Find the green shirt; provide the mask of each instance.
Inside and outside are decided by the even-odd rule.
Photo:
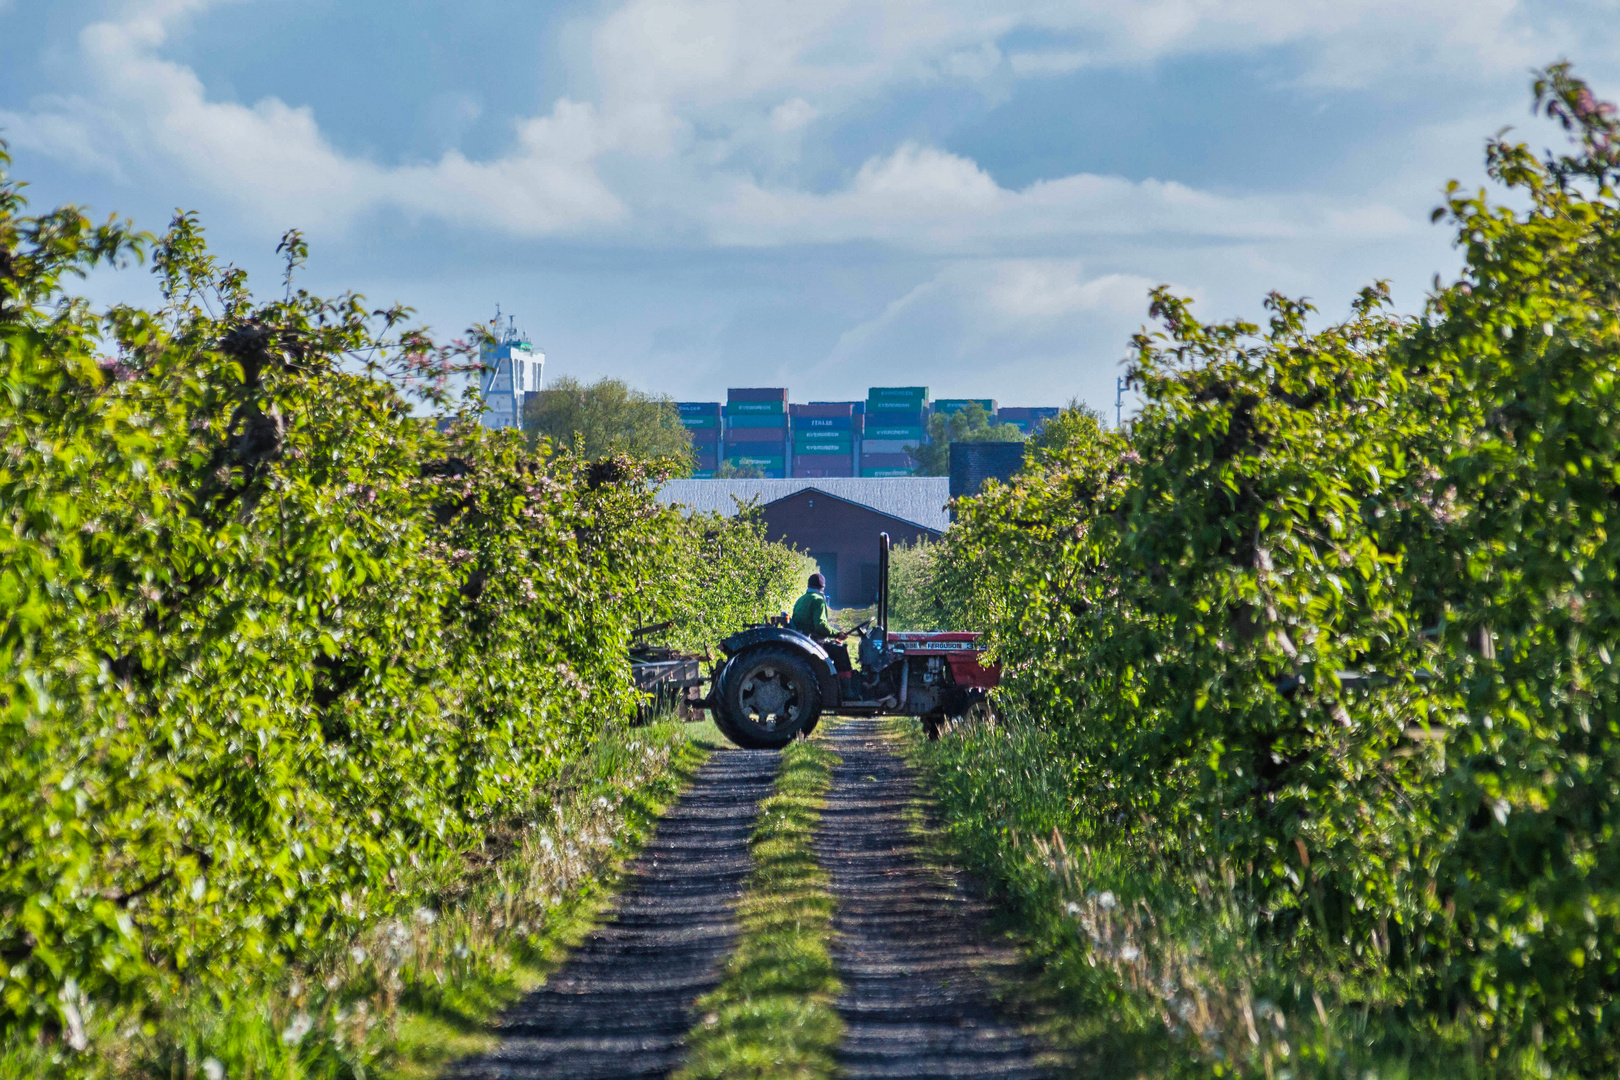
[[[795,603],[792,614],[791,624],[794,629],[814,637],[833,637],[837,632],[828,622],[827,617],[828,607],[825,595],[821,590],[810,589]]]

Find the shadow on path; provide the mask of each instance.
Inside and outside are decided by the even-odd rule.
[[[906,815],[917,794],[908,766],[881,741],[882,721],[854,720],[836,725],[827,736],[844,761],[836,768],[816,844],[817,855],[830,876],[836,900],[834,962],[845,989],[836,1006],[847,1027],[838,1060],[847,1078],[1032,1078],[1052,1075],[1041,1059],[1042,1046],[997,1011],[991,986],[1016,976],[1017,954],[990,940],[984,929],[987,909],[955,881],[926,864]]]
[[[519,1080],[564,1077],[574,1080],[614,1080],[667,1076],[680,1064],[695,999],[718,984],[722,960],[732,951],[735,938],[734,909],[751,862],[747,849],[759,802],[771,789],[779,762],[778,752],[717,750],[697,774],[690,789],[664,817],[637,859],[629,867],[621,894],[606,922],[591,933],[546,983],[514,1006],[496,1028],[503,1042],[493,1053],[460,1062],[446,1074],[459,1080]]]

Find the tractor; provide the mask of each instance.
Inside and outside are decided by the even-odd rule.
[[[985,699],[999,681],[1000,666],[983,664],[978,632],[895,632],[888,630],[890,539],[886,532],[879,539],[879,583],[875,616],[851,630],[859,638],[856,671],[840,678],[827,651],[812,638],[791,628],[785,615],[743,630],[720,642],[725,659],[714,666],[709,695],[700,705],[712,711],[717,726],[734,744],[746,749],[777,749],[814,730],[822,715],[859,716],[906,715],[919,717],[929,737],[936,737],[942,720],[962,716]]]

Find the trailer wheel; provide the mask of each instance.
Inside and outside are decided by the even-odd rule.
[[[716,724],[733,743],[744,749],[777,749],[785,746],[801,733],[813,729],[822,705],[819,685],[809,663],[790,649],[767,646],[743,653],[729,661],[722,673],[717,695]]]

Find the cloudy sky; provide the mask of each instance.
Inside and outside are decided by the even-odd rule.
[[[1433,276],[1457,265],[1446,231],[1428,222],[1447,178],[1478,184],[1484,137],[1509,124],[1540,146],[1556,136],[1528,114],[1529,69],[1564,56],[1610,97],[1620,90],[1620,0],[601,0],[597,2],[385,0],[0,0],[0,127],[36,207],[72,201],[160,230],[176,206],[200,211],[218,251],[275,287],[274,242],[291,225],[312,239],[309,287],[407,303],[447,336],[503,306],[548,354],[548,374],[613,375],[681,399],[718,397],[728,385],[790,385],[795,399],[860,397],[869,384],[929,384],[936,396],[995,396],[1004,404],[1053,404],[1077,395],[1112,412],[1114,379],[1153,285],[1165,282],[1196,298],[1207,318],[1256,314],[1267,290],[1308,296],[1336,316],[1361,284],[1388,277],[1403,308],[1417,309]],[[140,275],[91,282],[98,297],[145,298],[150,288]]]

